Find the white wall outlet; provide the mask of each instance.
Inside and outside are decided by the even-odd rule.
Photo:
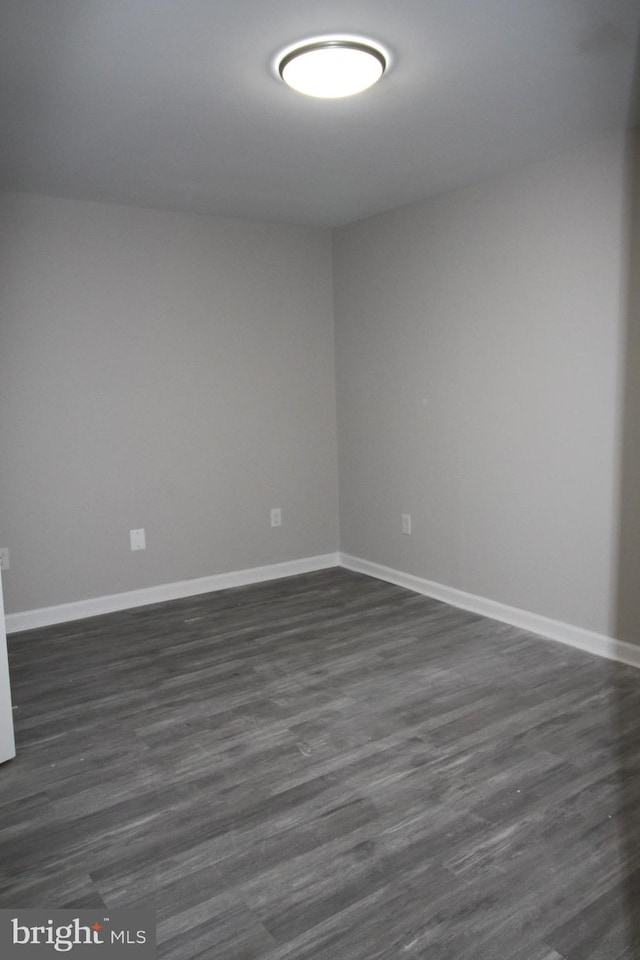
[[[146,540],[144,527],[139,529],[130,530],[130,549],[133,551],[146,549]]]
[[[9,552],[9,548],[0,548],[0,570],[8,570],[10,567]]]
[[[270,512],[270,521],[271,527],[277,527],[281,526],[282,522],[282,513],[281,508],[272,508]]]
[[[411,535],[411,516],[408,514],[402,514],[401,517],[402,529],[402,533],[406,535]]]

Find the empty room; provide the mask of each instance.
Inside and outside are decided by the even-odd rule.
[[[640,949],[640,119],[637,0],[260,0],[1,0],[0,19],[0,951],[3,957],[104,953],[169,960],[638,960]]]

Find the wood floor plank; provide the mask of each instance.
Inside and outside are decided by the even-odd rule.
[[[158,957],[174,960],[399,960],[629,960],[640,957],[640,676],[637,672],[361,575],[335,569],[55,626],[9,638],[18,756],[0,767],[0,907],[152,907],[158,912]]]

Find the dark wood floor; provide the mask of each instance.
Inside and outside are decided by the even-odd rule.
[[[629,960],[640,957],[640,673],[363,576],[332,570],[43,629],[9,639],[19,756],[0,768],[0,907],[152,906],[157,911],[160,958],[228,960],[560,960]]]

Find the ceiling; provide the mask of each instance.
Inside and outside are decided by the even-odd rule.
[[[0,189],[231,216],[334,226],[486,178],[621,129],[629,122],[640,10],[637,0],[271,0],[0,0]],[[322,101],[290,92],[274,75],[271,62],[280,49],[297,40],[327,33],[361,34],[383,43],[392,53],[392,65],[379,85],[351,99]]]

